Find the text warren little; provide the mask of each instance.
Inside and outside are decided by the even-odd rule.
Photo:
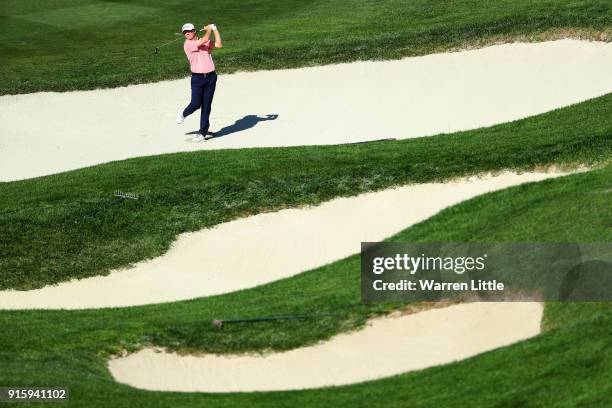
[[[415,291],[419,290],[426,291],[504,291],[504,284],[495,280],[472,280],[469,282],[437,282],[433,280],[420,280],[416,281],[402,280],[398,282],[384,282],[381,280],[375,280],[372,285],[375,291]]]

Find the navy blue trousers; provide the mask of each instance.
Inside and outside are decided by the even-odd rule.
[[[201,108],[200,127],[199,131],[204,135],[208,132],[210,124],[209,120],[212,102],[216,86],[217,76],[214,70],[213,72],[206,74],[196,74],[192,73],[191,82],[191,101],[183,112],[183,116],[186,117]]]

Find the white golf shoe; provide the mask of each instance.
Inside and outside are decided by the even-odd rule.
[[[176,122],[177,124],[181,124],[184,120],[184,116],[183,116],[182,112],[179,112],[176,118]]]
[[[197,134],[199,135],[194,136],[192,140],[192,142],[198,142],[206,140],[205,137],[201,134]]]

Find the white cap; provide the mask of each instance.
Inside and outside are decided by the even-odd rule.
[[[187,23],[182,26],[182,30],[180,31],[184,32],[187,31],[191,31],[195,30],[195,26],[191,23]]]

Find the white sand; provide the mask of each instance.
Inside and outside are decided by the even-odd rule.
[[[191,116],[180,126],[175,123],[175,115],[189,102],[189,79],[113,89],[82,92],[32,94],[0,97],[0,182],[34,177],[125,158],[171,152],[226,148],[333,144],[387,138],[410,138],[469,129],[501,123],[544,112],[612,92],[612,43],[563,40],[533,44],[509,44],[462,52],[431,55],[394,61],[364,62],[300,69],[224,75],[220,77],[213,107],[211,130],[219,130],[248,115],[279,114],[276,120],[261,122],[248,129],[203,143],[188,143],[186,133],[199,128],[199,112]]]
[[[181,235],[167,253],[151,261],[138,263],[133,269],[116,271],[108,275],[72,281],[29,291],[0,291],[0,309],[51,308],[74,309],[140,305],[181,300],[230,292],[271,282],[303,272],[359,252],[361,241],[380,241],[435,214],[444,208],[484,193],[531,181],[536,181],[560,175],[560,173],[507,174],[460,180],[447,183],[420,184],[333,200],[316,207],[283,210],[278,212],[261,214],[219,225],[214,228]]]
[[[146,349],[123,358],[112,359],[109,363],[109,369],[115,380],[141,389],[167,391],[240,392],[303,389],[357,383],[457,361],[534,336],[539,334],[543,307],[537,303],[503,303],[471,303],[430,310],[411,315],[375,319],[363,330],[336,336],[326,342],[285,352],[263,355],[221,355],[183,356]]]

